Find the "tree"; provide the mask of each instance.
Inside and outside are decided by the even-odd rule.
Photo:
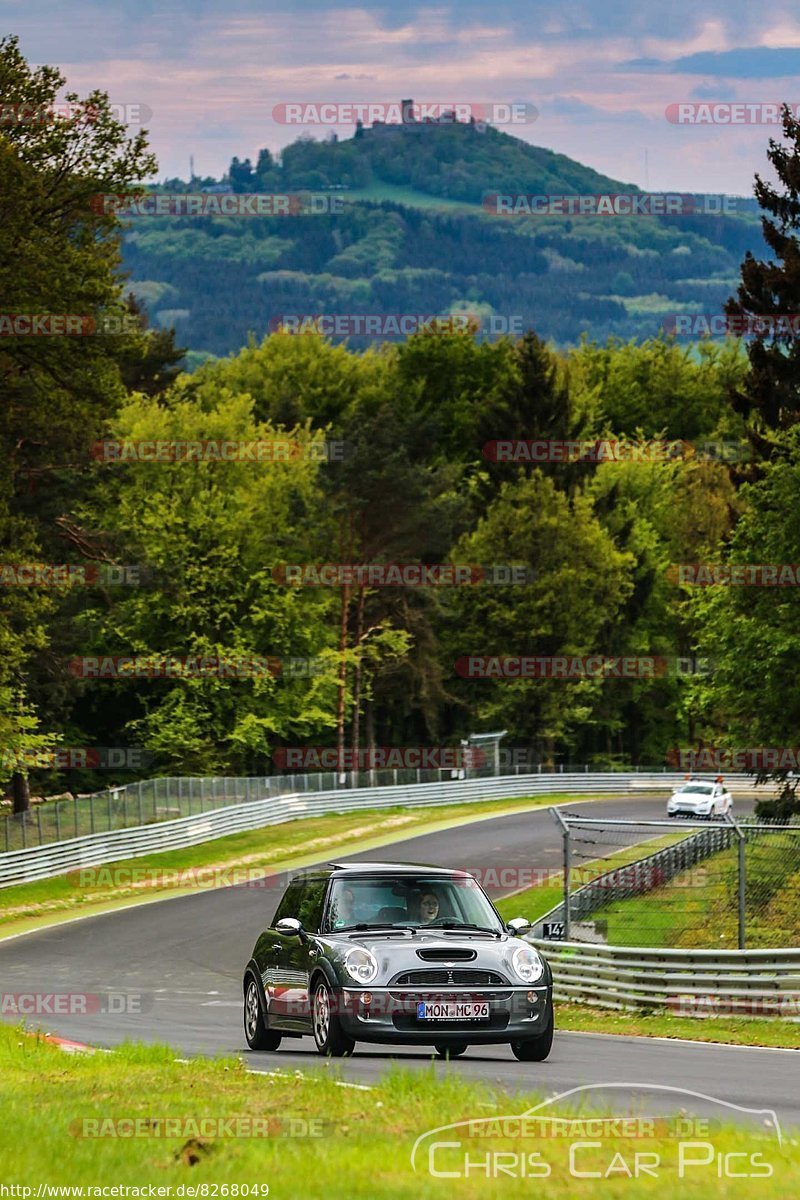
[[[761,219],[763,237],[775,256],[772,261],[758,260],[748,251],[741,267],[741,278],[736,298],[729,299],[725,307],[728,316],[745,323],[752,322],[755,334],[748,343],[749,370],[742,386],[733,392],[733,402],[737,410],[750,419],[753,442],[765,457],[776,443],[774,432],[794,425],[800,418],[800,339],[792,319],[800,309],[800,125],[786,105],[782,115],[783,136],[788,146],[770,138],[767,157],[777,177],[777,185],[755,176],[755,195],[764,214]],[[770,318],[761,327],[751,319]]]
[[[234,192],[239,193],[245,193],[253,190],[255,178],[251,161],[248,157],[240,162],[239,158],[233,157],[227,174]]]
[[[84,99],[68,91],[60,109],[56,101],[66,81],[55,67],[29,67],[15,38],[0,39],[0,93],[5,111],[19,118],[4,121],[0,135],[0,290],[5,314],[77,319],[82,336],[24,336],[24,325],[16,336],[4,336],[0,344],[0,555],[5,563],[28,562],[60,544],[56,519],[83,488],[79,472],[90,464],[91,445],[124,393],[117,357],[145,339],[142,331],[125,332],[119,268],[119,220],[102,196],[134,193],[155,169],[144,130],[129,140],[124,126],[114,119],[107,95],[95,90]],[[0,718],[6,744],[21,751],[41,743],[31,699],[37,662],[46,658],[50,623],[60,610],[51,597],[35,592],[23,597],[18,591],[5,593],[0,604],[0,638],[6,652],[0,656]],[[16,778],[15,803],[25,807],[26,790]],[[9,777],[8,764],[0,763],[0,780]],[[45,688],[38,688],[38,697],[47,703]]]
[[[82,514],[87,524],[121,540],[151,575],[151,583],[118,598],[111,607],[98,602],[77,617],[84,654],[154,656],[158,658],[210,657],[230,662],[274,660],[275,669],[249,675],[191,674],[183,678],[119,679],[83,684],[82,718],[96,727],[110,707],[115,728],[133,736],[173,771],[198,774],[264,770],[270,753],[281,741],[317,733],[334,725],[338,662],[334,626],[336,599],[326,589],[307,589],[304,595],[274,577],[274,569],[284,562],[315,560],[331,540],[331,527],[319,482],[323,459],[312,447],[322,439],[305,428],[286,431],[255,419],[252,399],[206,381],[188,393],[179,386],[161,398],[133,397],[113,420],[111,435],[123,442],[153,439],[215,443],[293,443],[298,453],[276,461],[166,461],[108,465],[104,483]]]
[[[453,678],[453,664],[460,656],[529,655],[608,655],[614,623],[632,589],[633,556],[619,551],[594,515],[590,501],[580,495],[571,500],[549,478],[537,471],[515,483],[506,483],[474,531],[463,538],[453,553],[454,561],[526,565],[534,578],[525,586],[477,586],[457,590],[447,607],[448,624],[443,646]],[[569,747],[578,729],[589,720],[604,686],[616,686],[594,678],[577,681],[542,678],[512,681],[479,679],[461,683],[456,692],[468,711],[491,727],[505,726],[534,751],[550,757],[557,747]]]
[[[713,663],[713,674],[697,685],[699,707],[710,727],[724,730],[722,745],[735,748],[797,747],[800,724],[800,691],[797,686],[797,662],[800,651],[800,590],[791,586],[711,586],[697,589],[693,602],[703,651]],[[795,564],[800,562],[800,525],[796,519],[800,500],[800,429],[796,427],[776,437],[778,459],[766,465],[761,479],[740,489],[744,510],[731,539],[727,564]],[[796,795],[800,774],[784,764],[779,770],[758,772],[758,780],[778,783],[781,792],[777,803],[759,802],[758,815],[786,816],[800,811],[800,799]]]

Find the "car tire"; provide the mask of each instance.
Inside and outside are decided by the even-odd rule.
[[[441,1043],[435,1044],[435,1050],[437,1055],[441,1058],[448,1059],[458,1057],[464,1054],[468,1048],[468,1042],[454,1042],[449,1044],[445,1043]]]
[[[318,979],[314,986],[312,1004],[312,1026],[314,1039],[319,1053],[327,1057],[347,1057],[353,1053],[356,1042],[343,1032],[339,1017],[334,1010],[333,995],[329,986],[324,979]]]
[[[244,995],[244,1029],[247,1042],[250,1048],[257,1051],[273,1051],[279,1048],[281,1041],[280,1033],[268,1029],[264,1016],[263,1009],[256,980],[250,974],[246,979]]]
[[[550,1053],[552,1045],[554,1030],[554,1022],[551,1014],[548,1026],[542,1034],[533,1038],[529,1038],[511,1043],[512,1052],[518,1060],[526,1062],[546,1060]]]

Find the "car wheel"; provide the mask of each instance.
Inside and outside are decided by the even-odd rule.
[[[438,1056],[445,1059],[454,1058],[463,1055],[466,1051],[468,1047],[468,1043],[464,1042],[455,1042],[451,1043],[441,1043],[435,1044],[435,1049]]]
[[[314,989],[312,1008],[313,1035],[318,1051],[323,1055],[331,1057],[342,1057],[351,1055],[355,1045],[354,1040],[347,1036],[342,1029],[340,1020],[334,1009],[332,993],[327,983],[323,980],[319,980]]]
[[[281,1042],[281,1034],[268,1029],[265,1022],[258,988],[255,980],[252,976],[248,976],[245,989],[244,1006],[244,1027],[246,1040],[251,1049],[259,1051],[266,1051],[277,1050]]]
[[[552,1045],[554,1029],[552,1013],[548,1026],[540,1036],[511,1043],[511,1049],[517,1059],[521,1061],[545,1061],[550,1053]]]

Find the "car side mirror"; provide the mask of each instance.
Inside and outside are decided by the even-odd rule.
[[[276,927],[276,932],[283,936],[296,936],[304,940],[306,935],[301,923],[298,919],[287,917],[278,921]]]
[[[531,929],[531,922],[523,917],[517,917],[510,920],[507,924],[507,930],[515,936],[519,936]]]

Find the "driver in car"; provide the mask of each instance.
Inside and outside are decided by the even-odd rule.
[[[420,901],[420,919],[423,924],[428,924],[436,920],[439,914],[440,908],[439,900],[435,892],[428,890],[422,894]]]
[[[355,911],[355,897],[352,888],[344,888],[336,904],[335,915],[333,922],[334,929],[354,923]]]

